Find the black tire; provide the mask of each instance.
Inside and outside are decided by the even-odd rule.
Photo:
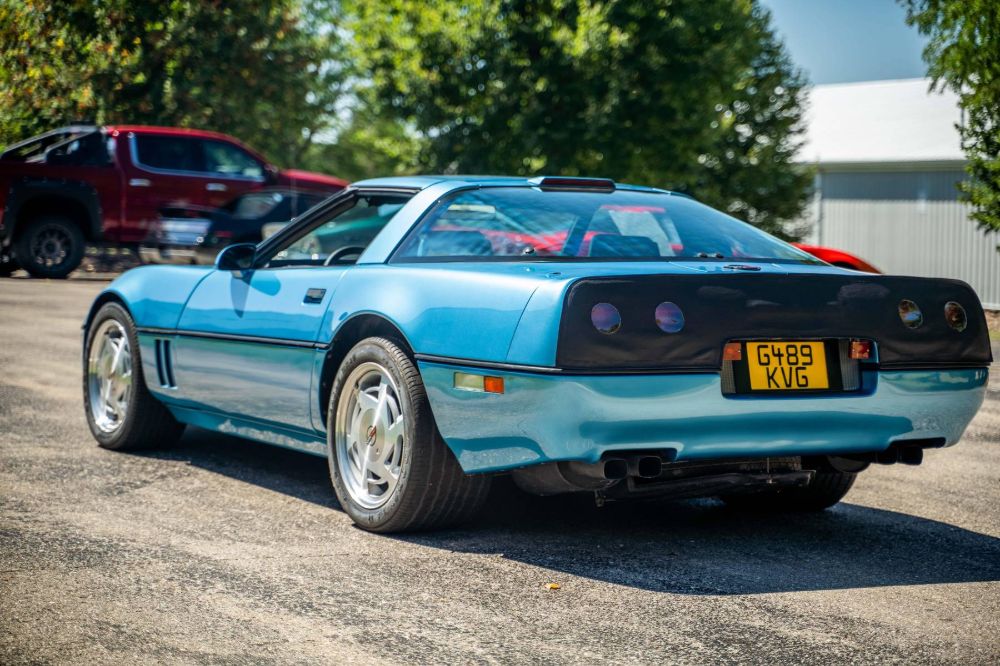
[[[811,481],[806,487],[781,489],[756,493],[725,495],[720,498],[733,508],[766,511],[805,512],[821,511],[833,506],[843,499],[854,484],[857,474],[823,470],[818,470]]]
[[[19,269],[19,265],[11,254],[2,254],[0,257],[0,277],[9,277]]]
[[[135,325],[127,311],[119,303],[109,302],[101,307],[88,328],[84,346],[83,362],[84,366],[83,381],[84,410],[91,432],[101,447],[117,451],[129,451],[164,448],[174,444],[183,433],[184,425],[175,420],[166,407],[149,392],[144,379]],[[124,414],[112,428],[98,424],[93,403],[97,380],[92,379],[89,370],[91,359],[95,357],[93,346],[103,341],[96,339],[104,324],[109,321],[117,323],[125,332],[131,364],[131,388]]]
[[[31,276],[40,278],[63,279],[79,266],[83,259],[85,248],[85,240],[81,229],[72,219],[59,215],[45,215],[34,219],[19,234],[14,244],[14,254],[18,264],[26,270]]]
[[[489,492],[491,477],[482,475],[466,475],[441,437],[434,421],[419,372],[413,362],[398,344],[385,338],[369,338],[360,342],[349,352],[339,368],[332,389],[328,412],[328,457],[332,484],[341,505],[357,526],[370,531],[384,533],[422,530],[453,525],[469,520],[481,509]],[[348,378],[364,364],[375,364],[387,370],[397,390],[405,431],[403,436],[398,478],[395,488],[381,506],[367,508],[353,498],[343,475],[337,449],[337,414],[342,398],[350,403],[355,388],[347,386]]]

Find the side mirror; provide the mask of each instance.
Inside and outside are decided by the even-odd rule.
[[[256,251],[256,245],[249,243],[241,243],[228,246],[221,251],[216,258],[215,265],[216,269],[222,271],[239,272],[242,278],[242,272],[253,268]]]

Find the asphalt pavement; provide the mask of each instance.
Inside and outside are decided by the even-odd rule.
[[[922,467],[876,467],[863,474],[845,502],[822,514],[777,517],[734,513],[715,501],[595,505],[585,497],[528,499],[501,483],[481,521],[458,530],[403,536],[378,536],[355,529],[335,501],[323,459],[191,428],[175,449],[140,455],[109,452],[96,447],[85,424],[81,394],[80,323],[102,281],[0,279],[0,663],[352,663],[473,662],[534,663],[877,662],[1000,663],[1000,393],[993,392],[958,446],[929,453]]]

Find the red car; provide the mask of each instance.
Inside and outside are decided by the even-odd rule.
[[[162,208],[175,206],[219,207],[244,192],[277,185],[329,194],[345,188],[348,182],[328,175],[276,168],[261,155],[228,135],[198,130],[143,126],[98,126],[82,125],[57,129],[9,147],[0,156],[0,274],[8,274],[20,266],[36,277],[64,278],[82,262],[85,242],[136,245],[146,239]]]
[[[862,259],[843,251],[826,247],[816,246],[799,243],[792,243],[798,248],[828,263],[839,267],[872,273],[881,273],[881,271]]]

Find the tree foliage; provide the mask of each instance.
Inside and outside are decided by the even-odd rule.
[[[972,216],[984,230],[1000,230],[1000,4],[995,0],[901,0],[907,10],[909,22],[931,38],[923,53],[935,86],[948,86],[959,95],[964,117],[959,127],[968,163],[969,180],[959,184],[965,199],[971,202],[974,208]]]
[[[218,0],[170,0],[163,2],[130,2],[126,0],[0,0],[0,146],[78,119],[102,123],[141,123],[200,127],[235,134],[284,166],[300,163],[314,138],[331,124],[345,77],[338,65],[340,47],[329,4],[310,0],[266,0],[250,3],[229,3]]]
[[[458,3],[442,0],[347,0],[348,25],[354,36],[354,56],[368,86],[365,97],[382,115],[414,129],[423,142],[417,163],[422,170],[469,173],[560,174],[600,175],[684,191],[773,232],[788,231],[784,222],[801,214],[811,177],[792,162],[800,136],[804,80],[792,65],[771,28],[769,14],[752,0],[608,0],[480,0]]]
[[[383,0],[264,0],[252,3],[193,0],[133,3],[126,0],[0,0],[0,144],[76,120],[195,126],[235,134],[285,166],[303,166],[350,177],[411,171],[591,174],[679,189],[779,234],[801,212],[811,176],[791,163],[801,131],[802,80],[770,27],[769,15],[753,0]]]

